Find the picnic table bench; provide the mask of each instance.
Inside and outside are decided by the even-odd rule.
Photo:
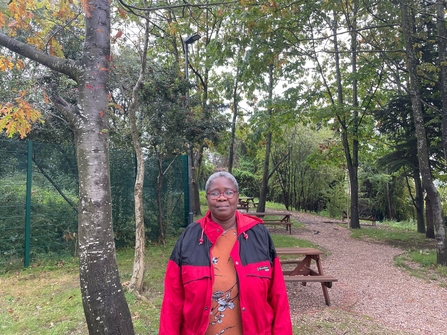
[[[263,219],[265,225],[285,225],[287,232],[288,230],[291,235],[291,226],[292,224],[290,219],[291,215],[291,213],[287,212],[248,212],[243,214],[248,215],[256,216],[262,219]]]
[[[375,214],[371,214],[369,215],[359,215],[359,220],[371,221],[372,223],[372,225],[376,225],[376,218]],[[343,211],[342,216],[342,221],[343,221],[348,218],[350,219],[350,216],[348,216],[346,211]]]
[[[248,212],[250,207],[251,206],[256,209],[257,203],[254,202],[254,197],[239,197],[238,201],[238,205],[237,209],[240,210],[246,210],[244,211]]]
[[[285,282],[301,282],[304,287],[307,282],[320,282],[321,284],[326,305],[330,306],[330,300],[328,292],[328,288],[332,288],[332,283],[338,281],[338,279],[332,276],[325,275],[323,272],[320,255],[324,254],[323,251],[313,248],[303,248],[294,247],[290,248],[276,248],[277,255],[280,257],[280,262],[283,267],[283,273]],[[283,255],[306,256],[302,259],[281,259]],[[296,266],[290,270],[284,269],[284,265],[288,264]],[[311,268],[311,261],[314,260],[316,264],[316,270]]]

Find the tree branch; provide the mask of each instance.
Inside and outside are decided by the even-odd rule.
[[[289,157],[290,153],[290,151],[285,155],[280,160],[274,167],[271,171],[268,176],[268,179],[270,179],[280,165]]]
[[[6,35],[7,34],[0,33],[0,46],[3,46],[12,51],[18,54],[28,58],[41,64],[53,70],[61,73],[66,75],[77,82],[80,74],[78,68],[78,63],[72,60],[64,59],[50,55],[28,44],[19,41]]]
[[[171,9],[180,8],[191,7],[206,8],[211,6],[226,5],[230,5],[237,4],[240,2],[238,1],[231,1],[227,2],[225,1],[217,3],[207,4],[192,4],[185,1],[185,3],[184,4],[176,5],[171,5],[155,7],[149,7],[145,8],[133,6],[128,4],[122,0],[119,0],[119,3],[128,10],[132,12],[133,14],[137,15],[134,11],[134,10],[143,11],[153,11]]]
[[[77,113],[77,110],[75,106],[69,103],[61,97],[56,95],[52,95],[54,96],[51,96],[51,100],[55,106],[57,110],[61,112],[68,121],[71,126],[73,127],[76,121],[75,119],[75,115],[83,116],[79,114],[81,113]]]

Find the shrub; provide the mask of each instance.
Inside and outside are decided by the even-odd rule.
[[[260,193],[259,186],[256,176],[252,173],[248,171],[236,169],[234,169],[233,174],[238,182],[239,186],[239,193],[247,196],[258,197]]]

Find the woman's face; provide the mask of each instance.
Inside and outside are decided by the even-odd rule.
[[[211,181],[208,189],[206,198],[208,207],[214,220],[218,223],[223,223],[233,218],[237,209],[238,201],[238,193],[236,192],[230,200],[225,196],[224,192],[229,190],[236,191],[235,186],[230,179],[223,177],[219,177]],[[209,194],[213,192],[217,192],[221,193],[217,196],[213,196]]]

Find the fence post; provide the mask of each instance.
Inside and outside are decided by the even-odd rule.
[[[27,175],[26,198],[26,205],[25,228],[25,234],[24,257],[24,266],[28,268],[30,261],[30,246],[31,224],[31,219],[30,221],[31,213],[31,197],[32,175],[32,164],[33,144],[32,140],[28,140],[28,144],[27,167]]]

